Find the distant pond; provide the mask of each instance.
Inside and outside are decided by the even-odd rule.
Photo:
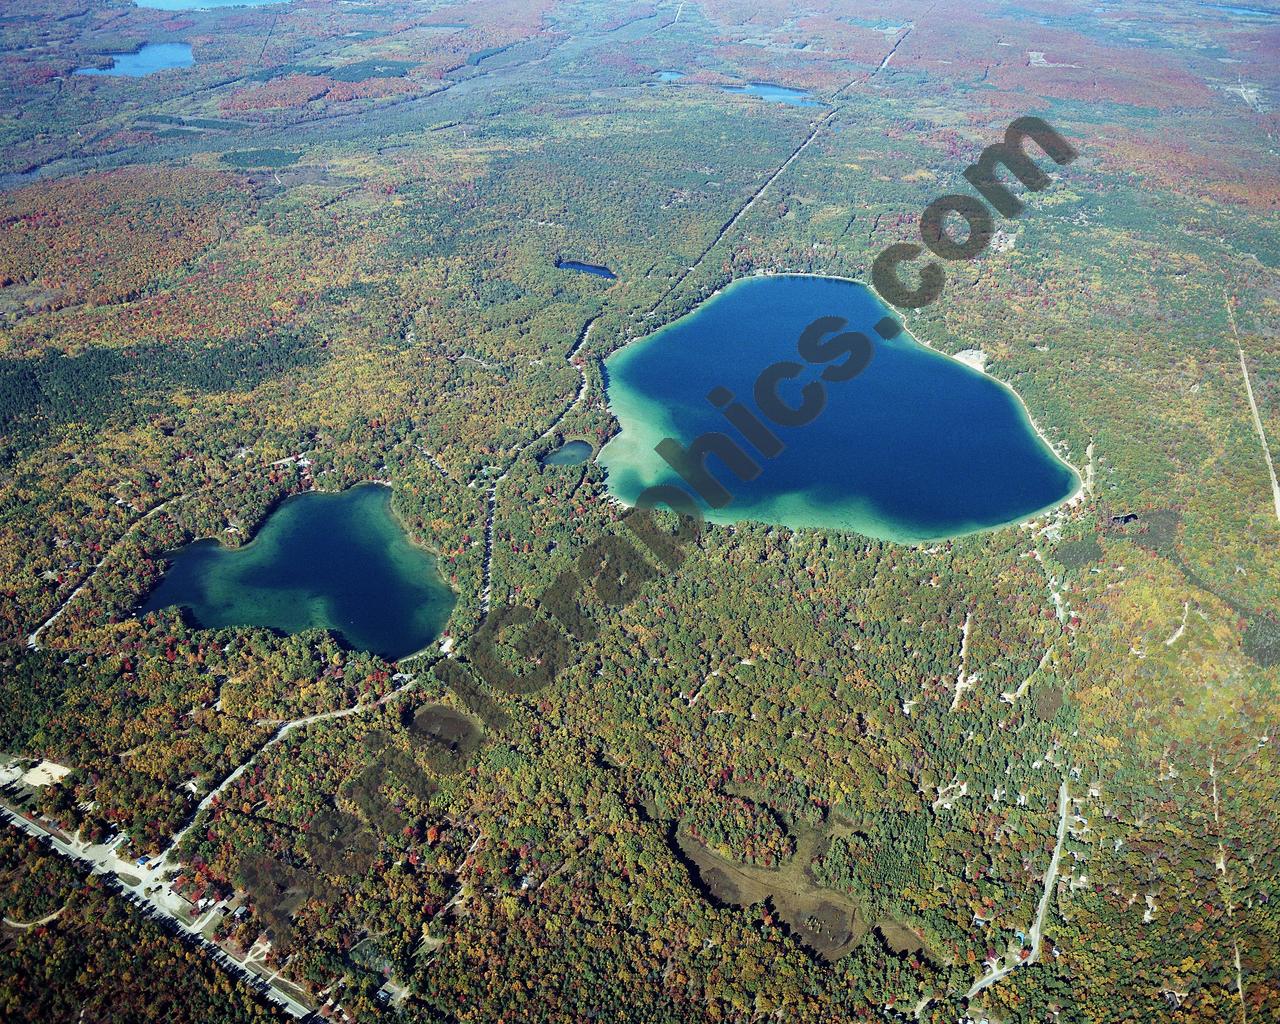
[[[390,489],[379,485],[361,485],[338,494],[308,493],[289,498],[270,515],[250,544],[230,550],[215,540],[201,540],[169,555],[172,565],[141,609],[143,613],[175,605],[184,607],[201,628],[240,626],[268,627],[289,634],[316,628],[333,629],[352,647],[395,659],[423,649],[441,633],[455,603],[455,595],[438,572],[436,561],[429,552],[413,544],[390,512]]]
[[[111,66],[105,69],[89,67],[76,69],[74,75],[105,76],[142,77],[165,69],[191,67],[194,63],[191,45],[185,43],[146,43],[133,53],[107,54],[112,60]]]
[[[1207,2],[1202,2],[1197,5],[1219,11],[1250,17],[1267,18],[1274,18],[1280,15],[1278,11]]]
[[[768,101],[797,106],[822,106],[808,91],[767,83],[751,83],[744,86],[722,86],[723,91],[735,94],[750,95]]]
[[[574,439],[568,441],[542,458],[542,464],[558,466],[577,465],[584,463],[592,456],[593,446],[586,441]]]
[[[289,0],[134,0],[138,7],[170,11],[204,11],[224,8],[264,6],[279,3],[285,3]]]
[[[682,319],[610,356],[606,363],[608,401],[622,429],[598,454],[611,493],[630,506],[647,487],[671,483],[692,494],[694,489],[654,449],[667,437],[686,449],[703,433],[720,432],[761,468],[756,479],[741,481],[716,454],[706,461],[711,474],[733,498],[720,509],[697,503],[712,522],[752,520],[798,528],[813,527],[847,530],[903,543],[939,539],[1019,522],[1066,500],[1080,488],[1079,476],[1041,440],[1016,393],[980,371],[918,343],[905,331],[886,341],[873,327],[890,313],[867,287],[853,281],[798,275],[753,277],[734,283]],[[769,457],[745,439],[711,400],[728,405],[727,391],[759,418],[754,386],[762,371],[781,360],[791,362],[790,376],[779,378],[774,389],[780,401],[794,409],[807,404],[802,387],[825,395],[825,407],[801,427],[768,425],[784,449]],[[848,380],[818,377],[843,365],[848,356],[829,355],[829,364],[801,358],[796,345],[805,328],[821,316],[848,321],[818,335],[822,344],[834,343],[836,331],[860,331],[873,341],[871,358],[864,371]]]
[[[616,279],[616,275],[607,267],[573,260],[558,260],[555,264],[557,268],[589,274],[609,279]]]

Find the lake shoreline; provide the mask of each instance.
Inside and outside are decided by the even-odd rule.
[[[178,607],[197,629],[262,628],[286,637],[313,630],[326,630],[348,649],[368,652],[392,663],[433,646],[448,632],[461,595],[446,576],[440,553],[411,533],[393,506],[394,485],[385,479],[363,479],[335,491],[313,487],[281,495],[263,515],[244,544],[228,545],[221,534],[197,538],[157,555],[169,563],[163,574],[135,606],[135,617]],[[304,498],[328,499],[299,511],[296,503]],[[396,653],[405,639],[411,647],[407,653]]]
[[[800,278],[842,282],[858,286],[900,320],[905,335],[923,350],[963,368],[962,372],[989,380],[1013,397],[1021,418],[1057,462],[1071,473],[1074,483],[1067,494],[1033,510],[1000,522],[923,537],[901,533],[881,520],[876,525],[884,527],[879,534],[868,534],[858,528],[840,523],[811,523],[792,525],[781,515],[777,521],[752,514],[734,515],[732,502],[723,509],[703,509],[706,522],[718,525],[730,525],[741,522],[756,522],[781,526],[794,531],[814,529],[836,532],[851,532],[892,543],[914,546],[943,542],[1014,527],[1024,527],[1054,510],[1075,505],[1086,490],[1084,476],[1076,466],[1058,451],[1032,413],[1025,400],[1012,385],[968,360],[943,351],[916,335],[908,323],[906,315],[886,303],[867,282],[849,276],[797,271],[761,271],[723,284],[699,300],[695,306],[644,336],[628,339],[600,360],[602,375],[606,382],[605,405],[619,429],[604,442],[595,457],[605,474],[607,489],[609,474],[605,451],[623,435],[622,421],[609,394],[606,361],[640,343],[652,341],[704,308],[719,296],[749,282],[765,279]],[[634,507],[608,489],[608,498],[619,507],[628,509]]]

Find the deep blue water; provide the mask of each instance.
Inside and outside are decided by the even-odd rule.
[[[1015,522],[1063,501],[1078,489],[1079,477],[1052,452],[1034,430],[1016,394],[992,378],[914,341],[905,331],[886,341],[872,328],[890,313],[862,284],[837,279],[792,275],[740,280],[674,324],[617,352],[606,361],[609,402],[623,429],[597,456],[607,471],[609,491],[630,505],[646,487],[664,483],[692,489],[653,449],[667,436],[686,446],[705,431],[723,431],[762,467],[757,479],[743,483],[715,455],[707,461],[712,474],[733,495],[726,507],[706,513],[715,522],[754,520],[790,526],[847,529],[890,540],[915,541],[948,537]],[[797,378],[780,383],[778,395],[792,407],[801,404],[801,387],[846,361],[843,356],[812,366],[797,353],[797,341],[807,326],[819,317],[841,317],[849,323],[833,331],[861,331],[874,343],[869,365],[851,380],[821,382],[828,404],[807,426],[770,426],[786,450],[768,459],[748,445],[706,396],[712,388],[725,387],[755,413],[755,380],[766,367],[783,360],[796,363]]]
[[[607,267],[571,260],[558,260],[556,264],[557,268],[570,270],[589,274],[609,279],[615,279],[616,275]]]
[[[309,493],[290,498],[271,514],[249,545],[228,550],[214,540],[201,540],[169,555],[171,567],[143,606],[142,613],[174,605],[185,607],[200,627],[259,626],[290,633],[323,627],[339,633],[350,646],[394,659],[422,649],[439,635],[454,605],[455,596],[438,572],[433,555],[413,545],[390,512],[390,490],[380,486],[359,486],[338,494]]]
[[[112,67],[105,69],[87,67],[78,69],[73,74],[91,76],[109,76],[142,77],[164,69],[189,67],[193,65],[192,47],[186,43],[146,43],[133,53],[111,54]]]
[[[593,452],[593,446],[586,441],[574,439],[568,441],[542,459],[542,464],[559,466],[572,465],[578,465],[588,460]]]
[[[821,104],[807,91],[791,88],[769,83],[751,83],[745,86],[726,86],[722,87],[725,92],[750,95],[768,101],[797,106],[820,106]]]

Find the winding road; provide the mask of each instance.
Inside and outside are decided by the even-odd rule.
[[[1048,868],[1044,877],[1044,884],[1035,919],[1027,936],[1031,951],[1026,960],[1018,960],[1011,954],[989,974],[976,981],[966,994],[965,998],[970,1000],[983,990],[998,982],[1020,966],[1029,966],[1038,961],[1042,946],[1042,933],[1057,876],[1067,829],[1067,819],[1070,802],[1067,780],[1063,779],[1059,788],[1059,820],[1055,848]]]
[[[39,625],[27,638],[27,647],[37,651],[40,634],[59,619],[69,605],[89,584],[97,573],[121,545],[147,521],[177,501],[185,499],[189,495],[179,495],[166,500],[153,507],[132,523],[107,550],[100,559],[85,575],[78,584],[58,606],[51,616]]]
[[[8,927],[19,930],[30,930],[50,923],[59,917],[65,909],[64,906],[36,920],[28,922],[20,922],[12,919],[7,916],[3,916],[3,923]]]
[[[209,486],[186,493],[173,496],[152,507],[131,524],[108,548],[99,560],[82,578],[78,584],[57,607],[53,614],[40,624],[27,638],[27,647],[38,651],[40,634],[57,621],[79,594],[83,592],[96,575],[122,544],[149,520],[174,504],[208,493],[213,487]],[[253,470],[272,468],[297,461],[300,456],[288,456],[262,466],[254,466]],[[219,484],[224,486],[237,476],[241,476],[252,470],[246,470]]]
[[[1259,438],[1270,481],[1277,520],[1280,523],[1280,481],[1277,477],[1271,453],[1252,387],[1248,368],[1240,341],[1230,300],[1224,293],[1227,315],[1237,349],[1241,369],[1244,381],[1247,400],[1251,411],[1254,426]]]

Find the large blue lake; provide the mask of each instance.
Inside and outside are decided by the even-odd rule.
[[[189,67],[193,65],[192,47],[186,43],[147,43],[132,53],[111,54],[112,64],[109,68],[102,69],[89,67],[77,69],[74,75],[142,77],[164,69]]]
[[[853,281],[788,274],[739,280],[685,317],[606,360],[609,402],[623,429],[597,456],[607,471],[609,491],[628,505],[649,485],[670,484],[692,489],[654,449],[666,437],[686,446],[707,431],[725,432],[761,467],[757,478],[743,483],[714,455],[708,468],[733,497],[722,509],[703,510],[714,523],[753,520],[789,526],[843,529],[902,543],[943,538],[1017,522],[1068,499],[1079,487],[1079,476],[1051,451],[1032,426],[1019,398],[1007,387],[975,369],[917,343],[905,330],[889,341],[873,330],[889,313],[869,289]],[[715,388],[727,389],[754,413],[755,380],[765,368],[780,361],[794,362],[795,379],[780,380],[776,394],[788,405],[800,407],[803,387],[817,381],[826,394],[826,408],[806,425],[791,428],[768,424],[786,449],[769,459],[747,444],[707,396]],[[806,327],[822,316],[848,321],[834,331],[860,331],[874,343],[870,363],[850,380],[819,382],[819,374],[845,360],[811,365],[797,354],[797,342]]]
[[[200,627],[260,626],[291,634],[321,627],[339,633],[350,646],[394,659],[423,649],[442,632],[456,597],[439,574],[432,554],[412,544],[390,511],[390,490],[381,486],[365,484],[338,494],[309,493],[289,498],[271,514],[252,541],[239,549],[227,549],[214,540],[201,540],[170,555],[171,567],[143,606],[142,613],[174,605],[184,607]]]

